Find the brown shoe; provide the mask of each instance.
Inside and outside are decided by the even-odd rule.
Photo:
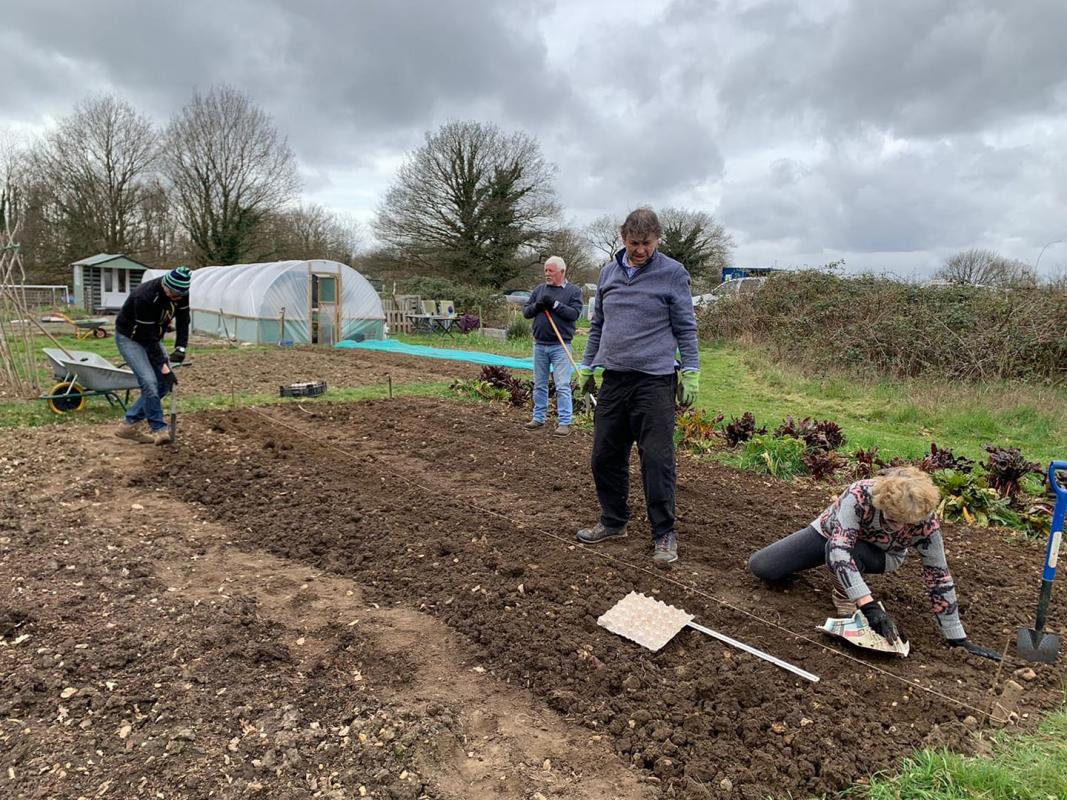
[[[152,435],[152,442],[156,445],[168,445],[172,443],[169,427],[154,432]]]
[[[149,444],[155,441],[154,437],[143,430],[141,423],[132,423],[122,422],[119,427],[115,430],[115,435],[119,438],[139,443]]]
[[[570,435],[571,431],[571,427],[568,425],[559,424],[554,430],[554,434],[558,436],[566,436]]]
[[[531,430],[537,429],[541,428],[545,426],[545,422],[537,420],[532,420],[524,424],[524,428]]]
[[[857,607],[853,601],[849,600],[845,593],[835,584],[832,590],[832,602],[836,613],[842,618],[850,618],[855,614]]]

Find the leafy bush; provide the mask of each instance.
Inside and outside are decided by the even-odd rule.
[[[840,426],[836,423],[830,420],[817,421],[810,417],[806,417],[798,423],[792,416],[788,416],[775,431],[776,436],[790,436],[803,440],[810,451],[826,451],[835,450],[845,443],[846,438]]]
[[[1001,497],[1013,505],[1017,504],[1021,480],[1028,474],[1035,473],[1039,475],[1043,472],[1039,464],[1027,461],[1018,448],[1004,448],[986,444],[984,449],[990,454],[984,466],[987,471],[989,484]]]
[[[768,474],[781,479],[789,478],[805,472],[804,455],[807,447],[802,440],[789,436],[779,437],[763,434],[755,434],[745,442],[739,461],[740,467]]]
[[[459,330],[464,333],[469,333],[481,327],[481,320],[477,315],[467,313],[459,316],[455,323]]]
[[[1024,528],[1024,523],[1020,515],[1012,511],[1005,500],[999,497],[996,491],[988,486],[984,473],[979,470],[968,472],[947,469],[934,472],[932,478],[943,496],[936,511],[942,519],[951,520],[962,519],[969,524],[987,527],[992,524],[1007,527]]]
[[[815,271],[771,275],[759,292],[723,299],[699,313],[700,333],[706,339],[743,338],[765,344],[779,359],[804,364],[817,371],[859,371],[905,377],[931,374],[950,379],[1019,379],[1058,383],[1067,380],[1067,291],[1049,286],[996,290],[964,286],[925,287],[872,276],[843,277]]]
[[[880,469],[886,466],[886,462],[878,457],[878,446],[874,446],[865,450],[861,448],[856,450],[852,456],[853,462],[853,475],[858,479],[864,479],[871,478]]]
[[[958,457],[949,448],[940,448],[932,441],[930,447],[930,453],[921,460],[917,465],[920,469],[930,473],[946,469],[950,469],[965,473],[969,473],[973,471],[975,464],[973,460],[962,456]]]
[[[706,454],[715,448],[721,435],[718,428],[723,419],[723,415],[719,414],[713,417],[706,411],[689,408],[677,415],[675,438],[679,448],[698,454]]]
[[[506,335],[507,340],[527,340],[531,338],[532,334],[531,322],[521,315],[515,315],[508,324]]]
[[[507,398],[513,405],[521,407],[529,401],[532,395],[533,381],[517,379],[506,367],[491,365],[487,365],[482,368],[480,378],[491,386],[507,393]]]
[[[723,433],[730,447],[734,447],[741,443],[749,440],[758,433],[766,433],[766,428],[757,429],[755,417],[751,412],[746,412],[739,418],[733,418],[722,427]]]
[[[845,459],[834,450],[810,449],[802,457],[803,463],[813,478],[817,480],[830,479],[840,467],[844,465]]]
[[[450,389],[458,394],[473,399],[491,401],[510,401],[510,394],[507,390],[494,386],[487,381],[478,379],[460,379],[451,384]]]

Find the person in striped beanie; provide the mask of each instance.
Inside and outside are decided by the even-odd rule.
[[[192,273],[188,267],[180,266],[162,276],[142,283],[129,294],[116,320],[116,346],[127,365],[136,375],[141,392],[139,399],[127,410],[124,421],[115,434],[121,438],[140,443],[169,444],[170,438],[162,407],[162,398],[168,394],[174,382],[171,365],[183,362],[187,352],[190,316],[189,301]],[[175,348],[169,355],[161,342],[173,319],[176,330]],[[141,425],[146,421],[148,428],[146,432]]]

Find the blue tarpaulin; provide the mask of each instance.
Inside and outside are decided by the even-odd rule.
[[[517,369],[533,370],[533,358],[519,358],[478,351],[440,348],[409,344],[391,339],[385,340],[367,340],[360,342],[347,340],[339,342],[335,347],[342,349],[359,349],[438,359],[461,361],[484,365],[494,365]]]

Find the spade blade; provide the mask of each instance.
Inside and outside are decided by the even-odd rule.
[[[1032,629],[1023,628],[1018,630],[1017,643],[1017,655],[1027,661],[1052,664],[1057,660],[1059,645],[1059,636]]]

